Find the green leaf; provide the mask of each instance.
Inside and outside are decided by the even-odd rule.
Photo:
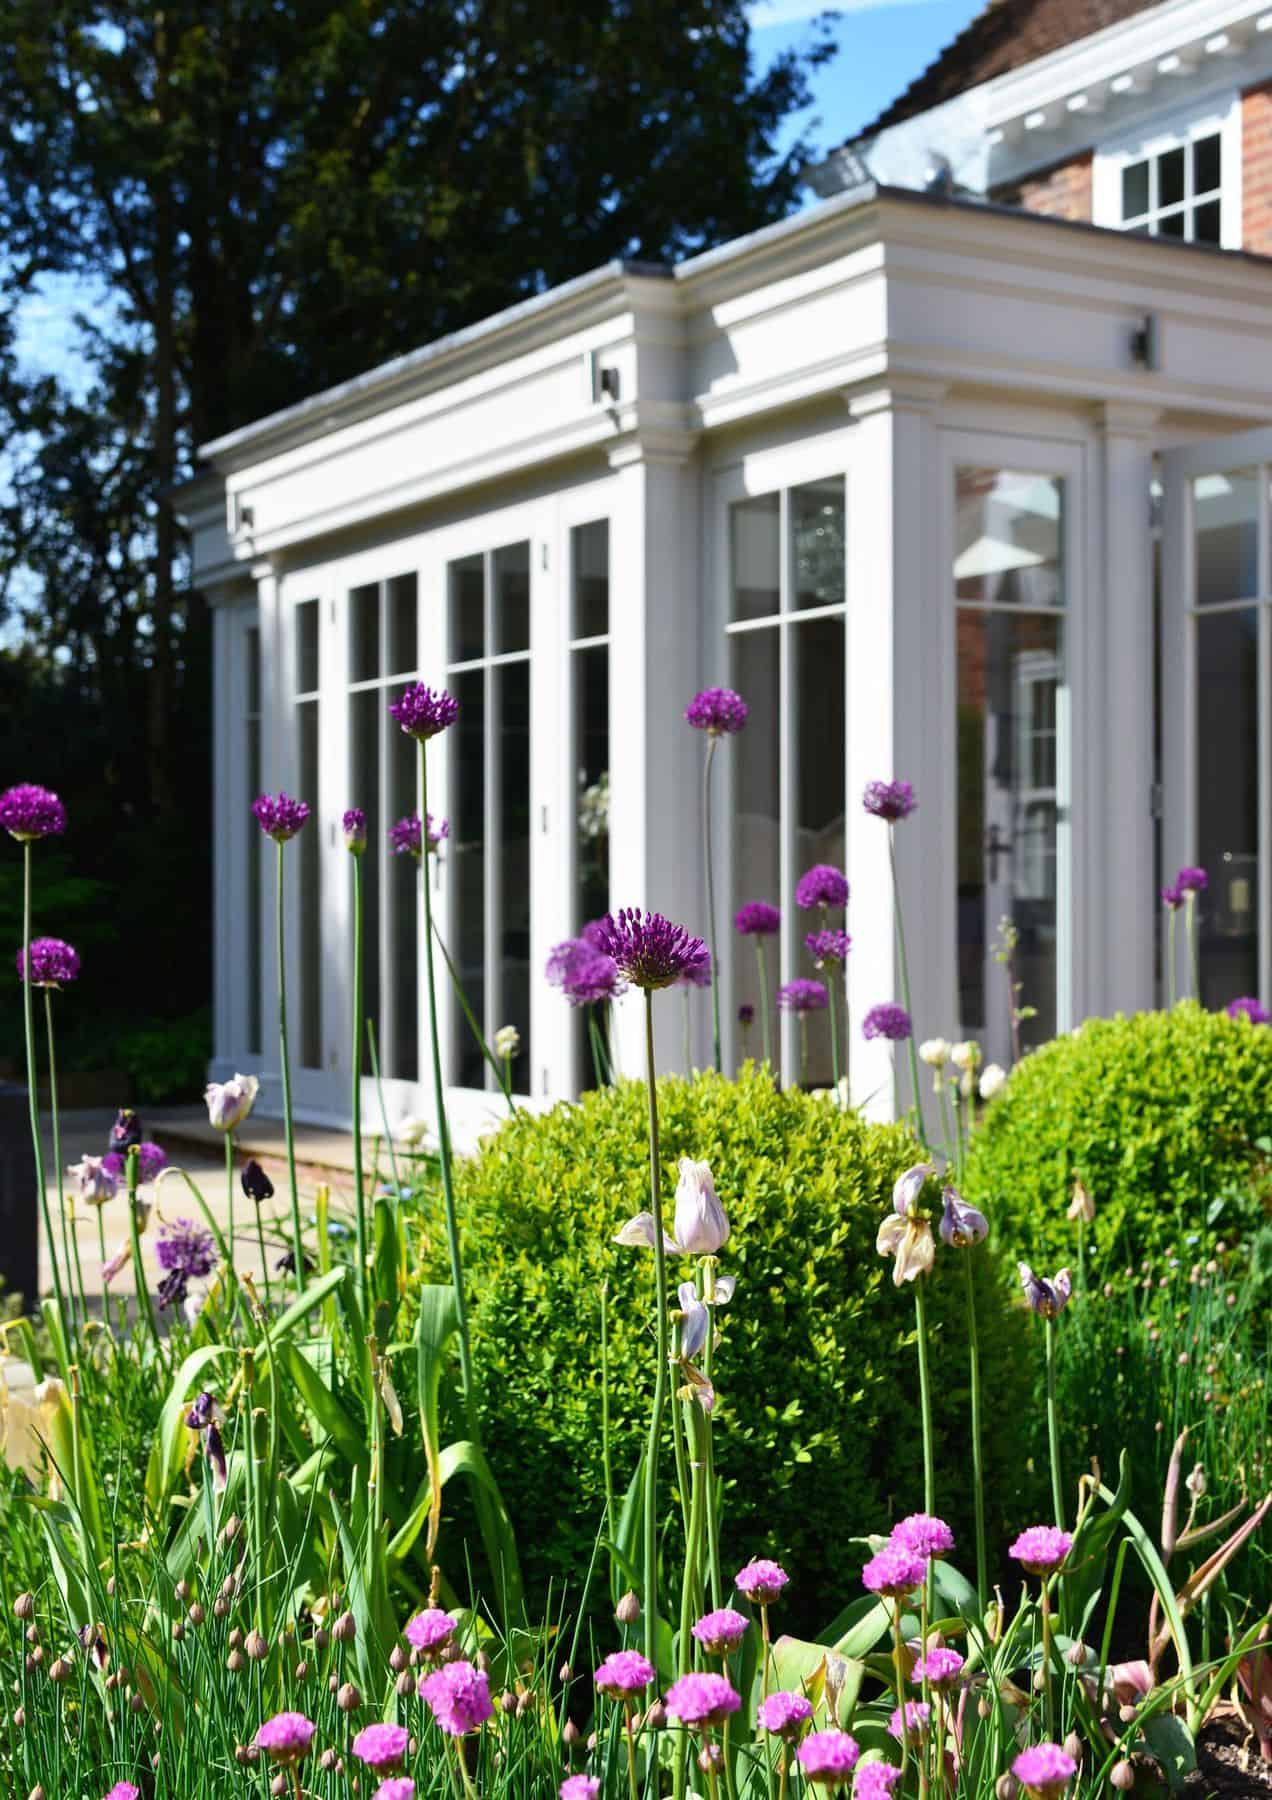
[[[233,1358],[235,1353],[230,1345],[213,1343],[191,1353],[182,1363],[174,1376],[161,1412],[158,1431],[150,1452],[145,1481],[146,1498],[152,1512],[160,1516],[167,1507],[184,1459],[187,1437],[184,1417],[193,1389],[201,1387],[203,1374],[225,1358]]]
[[[301,1346],[289,1342],[282,1346],[282,1359],[304,1403],[345,1461],[357,1467],[365,1467],[369,1462],[369,1449],[364,1436],[354,1425],[345,1409],[321,1379]]]
[[[1196,1767],[1195,1749],[1192,1736],[1183,1720],[1174,1714],[1162,1711],[1143,1722],[1142,1731],[1152,1753],[1162,1765],[1172,1792],[1181,1788],[1186,1778]]]
[[[465,1439],[447,1446],[438,1461],[442,1487],[456,1474],[464,1474],[488,1496],[491,1506],[482,1516],[491,1519],[485,1545],[487,1560],[494,1586],[493,1591],[501,1616],[509,1621],[520,1617],[525,1602],[514,1531],[499,1488],[482,1449]]]
[[[441,1497],[444,1480],[440,1465],[439,1391],[449,1345],[458,1328],[454,1292],[450,1285],[429,1284],[421,1287],[415,1337],[417,1368],[417,1396],[428,1481],[432,1497],[425,1551],[429,1564],[434,1560],[441,1513]]]

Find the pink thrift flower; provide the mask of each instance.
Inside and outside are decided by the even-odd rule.
[[[487,1675],[466,1661],[458,1660],[443,1665],[428,1676],[419,1689],[441,1729],[450,1735],[460,1737],[478,1727],[493,1714]]]
[[[596,1669],[595,1684],[603,1692],[614,1698],[623,1698],[641,1691],[655,1680],[655,1670],[642,1654],[632,1649],[610,1653]]]
[[[893,1529],[891,1537],[893,1543],[916,1554],[930,1558],[943,1556],[954,1547],[953,1533],[947,1524],[939,1518],[925,1513],[915,1513],[900,1521]]]
[[[1036,1800],[1059,1800],[1065,1788],[1076,1772],[1076,1762],[1058,1744],[1047,1742],[1023,1750],[1012,1763],[1012,1772],[1028,1794]]]
[[[391,1777],[380,1784],[375,1791],[373,1800],[414,1800],[415,1786],[413,1779],[406,1777]]]
[[[930,1705],[921,1701],[908,1701],[905,1707],[905,1732],[907,1743],[914,1744],[920,1742],[927,1730],[931,1712]],[[902,1736],[901,1709],[896,1707],[891,1714],[888,1729],[890,1734],[899,1740]]]
[[[761,1727],[771,1734],[788,1738],[798,1736],[803,1725],[812,1715],[812,1705],[805,1695],[796,1692],[780,1691],[770,1695],[760,1703],[757,1713],[757,1720]]]
[[[679,1678],[669,1689],[666,1696],[666,1708],[669,1715],[689,1728],[718,1726],[741,1706],[740,1697],[725,1676],[712,1673],[690,1673]]]
[[[560,1800],[596,1800],[600,1790],[600,1782],[598,1778],[581,1773],[567,1777],[561,1784],[559,1791]]]
[[[810,1733],[799,1745],[796,1754],[807,1780],[832,1789],[848,1782],[860,1756],[859,1746],[851,1735],[839,1729],[833,1728]]]
[[[926,1680],[929,1686],[939,1691],[946,1690],[954,1685],[964,1665],[964,1658],[956,1651],[943,1647],[937,1647],[928,1651],[926,1656],[915,1660],[910,1679],[917,1686]]]
[[[316,1728],[302,1713],[288,1711],[277,1714],[259,1728],[256,1739],[257,1745],[275,1761],[288,1765],[298,1763],[308,1753]]]
[[[412,1647],[430,1660],[436,1660],[441,1651],[449,1644],[457,1628],[457,1621],[441,1609],[430,1607],[408,1620],[403,1634]]]
[[[1009,1554],[1021,1563],[1028,1572],[1039,1575],[1049,1574],[1063,1563],[1072,1546],[1072,1536],[1055,1526],[1040,1525],[1023,1530],[1010,1547]]]
[[[133,1784],[121,1780],[104,1796],[104,1800],[140,1800],[140,1789]]]
[[[862,1572],[863,1585],[871,1592],[892,1597],[902,1597],[912,1592],[925,1582],[928,1563],[924,1557],[892,1541],[867,1562]]]
[[[734,1609],[726,1607],[711,1612],[699,1619],[692,1627],[693,1635],[711,1655],[726,1656],[736,1649],[748,1629],[748,1620]]]
[[[852,1792],[852,1800],[890,1800],[900,1776],[900,1770],[894,1766],[881,1760],[875,1760],[857,1766]]]
[[[789,1581],[789,1577],[779,1564],[769,1559],[753,1559],[735,1577],[735,1588],[755,1604],[766,1605],[776,1601]]]
[[[409,1733],[402,1725],[390,1723],[375,1723],[364,1728],[353,1740],[352,1751],[357,1758],[374,1770],[392,1770],[403,1762],[409,1743]]]

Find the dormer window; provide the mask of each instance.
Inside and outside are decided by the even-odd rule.
[[[1231,248],[1241,247],[1240,192],[1240,103],[1235,94],[1184,114],[1150,120],[1126,135],[1097,149],[1093,186],[1094,222],[1139,234]]]

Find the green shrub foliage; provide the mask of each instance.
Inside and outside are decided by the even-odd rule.
[[[1177,1247],[1181,1235],[1205,1229],[1209,1208],[1235,1181],[1268,1187],[1265,1153],[1256,1144],[1272,1128],[1272,1030],[1184,1003],[1169,1011],[1088,1020],[1080,1029],[1031,1053],[1017,1066],[974,1137],[964,1183],[967,1196],[988,1213],[1003,1253],[1051,1267],[1075,1260],[1075,1226],[1065,1218],[1074,1178],[1083,1180],[1095,1202],[1096,1216],[1086,1240],[1097,1256],[1138,1259]]]
[[[749,1067],[736,1082],[712,1075],[660,1081],[661,1152],[668,1221],[681,1155],[709,1161],[733,1230],[719,1266],[739,1279],[736,1297],[720,1314],[721,1340],[715,1359],[717,1468],[724,1487],[723,1544],[728,1576],[754,1554],[777,1555],[797,1579],[782,1627],[822,1625],[857,1592],[861,1555],[848,1541],[923,1505],[912,1290],[897,1291],[873,1241],[897,1175],[918,1157],[904,1129],[872,1125],[797,1091],[777,1092],[765,1074]],[[620,1503],[646,1433],[653,1376],[653,1254],[613,1244],[613,1232],[649,1202],[645,1085],[627,1081],[537,1117],[521,1112],[458,1171],[461,1225],[486,1444],[514,1520],[529,1587],[542,1593],[549,1580],[577,1588],[603,1518],[601,1294],[607,1284],[613,1463]],[[968,1397],[962,1252],[940,1250],[929,1290],[937,1431],[938,1504],[969,1548]],[[1005,1302],[986,1247],[973,1251],[985,1358],[990,1503],[1007,1513],[1023,1470],[1018,1427],[1030,1378],[1021,1309]],[[430,1279],[446,1280],[443,1240],[437,1229],[427,1258]],[[662,1472],[670,1494],[674,1473],[669,1434]],[[672,1280],[686,1278],[690,1264],[672,1258]]]

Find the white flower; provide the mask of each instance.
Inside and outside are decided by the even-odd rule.
[[[714,1255],[728,1241],[730,1229],[726,1214],[717,1197],[709,1164],[682,1157],[679,1166],[680,1175],[675,1198],[674,1236],[678,1247],[687,1254]]]
[[[497,1030],[494,1035],[493,1045],[496,1055],[502,1059],[514,1058],[520,1049],[521,1041],[519,1032],[514,1025],[506,1025]]]
[[[965,1071],[973,1069],[979,1064],[981,1054],[979,1045],[973,1040],[965,1040],[953,1045],[950,1050],[950,1059],[958,1069]]]
[[[914,1281],[919,1275],[929,1273],[934,1263],[934,1239],[927,1219],[918,1219],[902,1216],[895,1212],[884,1217],[877,1234],[876,1247],[880,1255],[891,1255],[895,1258],[893,1276],[894,1284],[899,1287],[905,1281]]]
[[[1075,1179],[1072,1192],[1072,1197],[1066,1212],[1067,1219],[1074,1222],[1091,1223],[1095,1217],[1095,1206],[1093,1198],[1080,1179]]]
[[[991,1099],[999,1093],[1007,1082],[1007,1071],[996,1063],[988,1063],[980,1077],[979,1089],[981,1097],[986,1100]]]
[[[899,1177],[894,1185],[893,1204],[895,1215],[902,1217],[908,1215],[910,1208],[918,1198],[927,1179],[935,1173],[935,1164],[928,1162],[912,1166]]]
[[[75,1178],[78,1197],[89,1204],[100,1207],[115,1196],[118,1186],[117,1178],[103,1168],[103,1158],[85,1155],[79,1163],[69,1166],[67,1173]]]
[[[936,1069],[942,1068],[950,1059],[951,1047],[947,1040],[939,1037],[921,1042],[918,1051],[919,1059],[927,1065]]]
[[[419,1146],[429,1135],[429,1126],[427,1121],[417,1116],[411,1115],[400,1121],[394,1132],[395,1140],[410,1147]]]
[[[638,1247],[653,1248],[656,1240],[653,1214],[648,1211],[642,1211],[624,1225],[614,1236],[613,1241],[626,1247]],[[674,1253],[679,1248],[664,1230],[663,1237],[664,1250]]]
[[[258,1077],[236,1073],[232,1079],[224,1083],[211,1083],[204,1089],[210,1124],[218,1130],[228,1132],[234,1130],[250,1113],[259,1089]]]

